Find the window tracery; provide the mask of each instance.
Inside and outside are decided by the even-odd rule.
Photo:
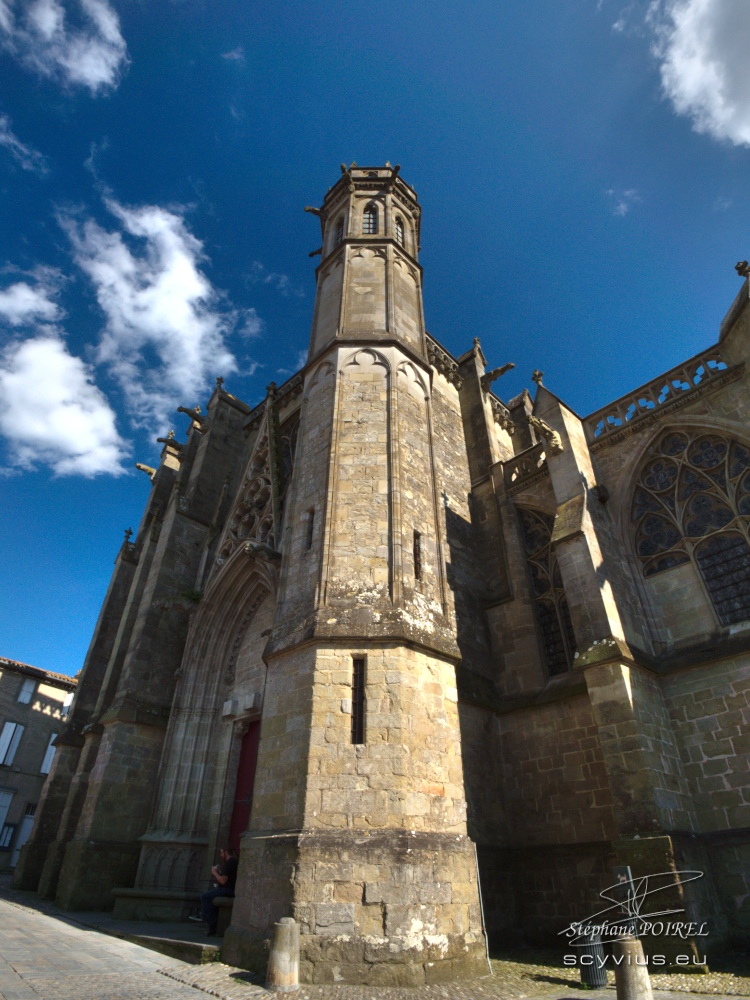
[[[700,431],[670,431],[662,435],[641,471],[631,507],[631,520],[635,530],[635,548],[646,578],[694,560],[721,623],[727,625],[750,618],[750,448],[720,433]]]
[[[540,511],[523,508],[518,508],[524,544],[541,631],[545,657],[550,675],[555,676],[566,672],[571,666],[576,643],[574,633],[558,563],[551,541],[554,518]]]
[[[264,439],[259,445],[229,523],[226,538],[219,557],[225,560],[238,544],[247,541],[256,541],[274,547],[274,527],[271,479],[269,461],[268,440]]]
[[[397,215],[395,223],[395,229],[396,241],[401,247],[405,247],[405,231],[403,219]]]

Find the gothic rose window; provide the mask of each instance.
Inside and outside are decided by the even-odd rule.
[[[750,448],[719,433],[692,431],[669,431],[659,439],[641,471],[633,499],[631,517],[635,530],[635,547],[646,577],[692,561],[697,567],[721,624],[726,625],[750,619]]]
[[[551,544],[551,538],[554,518],[542,512],[524,508],[518,508],[524,544],[541,631],[545,657],[550,675],[559,675],[570,669],[575,649],[575,637],[556,556]]]

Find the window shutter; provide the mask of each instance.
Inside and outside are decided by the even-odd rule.
[[[42,763],[40,769],[40,773],[45,774],[49,773],[56,749],[54,745],[54,741],[56,738],[57,734],[52,734]]]

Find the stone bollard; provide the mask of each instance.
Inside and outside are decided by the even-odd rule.
[[[648,970],[641,941],[632,935],[625,935],[613,942],[615,965],[616,989],[617,1000],[653,1000],[652,992]]]
[[[300,939],[299,926],[292,917],[282,918],[275,926],[274,935],[269,956],[266,985],[268,989],[283,992],[290,992],[298,989]]]

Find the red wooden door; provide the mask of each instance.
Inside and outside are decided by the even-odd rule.
[[[260,720],[250,724],[248,731],[243,736],[236,782],[233,811],[230,824],[229,841],[229,847],[239,851],[241,834],[247,829],[251,812],[254,782],[260,733]]]

